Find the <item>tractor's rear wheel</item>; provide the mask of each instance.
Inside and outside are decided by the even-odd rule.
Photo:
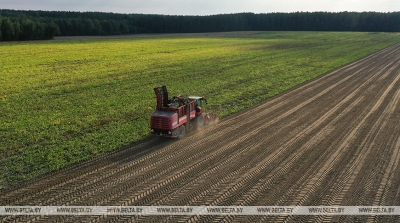
[[[184,125],[183,125],[179,127],[179,130],[178,139],[182,139],[185,135],[186,129]]]

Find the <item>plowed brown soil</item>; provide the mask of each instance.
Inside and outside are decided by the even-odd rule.
[[[338,205],[347,206],[400,206],[400,43],[330,72],[323,76],[225,119],[212,126],[207,126],[201,131],[190,133],[182,140],[151,138],[126,148],[49,175],[5,192],[0,197],[0,205],[81,206],[109,206],[124,205],[137,206],[166,205],[261,206],[285,205],[292,206]],[[260,222],[400,222],[400,216],[1,216],[0,221],[9,222],[123,222],[127,221],[152,222],[211,222],[215,221]]]

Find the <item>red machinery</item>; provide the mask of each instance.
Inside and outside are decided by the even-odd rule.
[[[150,125],[152,135],[176,138],[174,137],[183,138],[186,131],[198,128],[217,119],[217,115],[211,113],[209,114],[203,114],[202,103],[203,101],[207,102],[205,98],[196,96],[184,97],[179,95],[175,96],[171,99],[168,99],[168,94],[166,86],[153,88],[157,98],[157,108],[151,116]]]

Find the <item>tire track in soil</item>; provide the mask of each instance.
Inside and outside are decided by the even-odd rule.
[[[390,86],[382,88],[387,90],[382,94],[378,93],[377,95],[381,95],[379,99],[368,113],[356,126],[339,147],[348,150],[353,147],[354,149],[353,153],[351,154],[351,159],[345,159],[349,157],[349,155],[345,156],[346,152],[342,152],[342,156],[337,158],[337,163],[340,165],[331,168],[337,170],[336,176],[339,176],[336,181],[330,182],[332,185],[330,191],[324,191],[310,193],[314,189],[308,188],[304,189],[309,191],[308,194],[324,194],[325,198],[320,201],[317,201],[327,205],[340,205],[344,195],[347,191],[345,187],[346,182],[351,185],[354,181],[349,180],[351,174],[357,175],[359,170],[365,164],[366,158],[370,157],[368,153],[373,149],[373,144],[380,129],[377,127],[383,125],[387,117],[382,116],[381,113],[377,114],[376,112],[379,107],[386,107],[383,100],[386,99],[390,90],[396,90],[395,82],[398,86],[399,76],[394,81],[390,80]],[[324,219],[324,221],[329,221],[333,216],[322,217],[324,216],[313,217],[313,222],[318,222]],[[365,133],[356,133],[363,131],[362,126],[366,129],[371,129]],[[317,182],[312,182],[314,188],[322,188],[314,184]],[[369,127],[370,123],[374,123],[373,127]],[[361,143],[357,143],[359,140],[363,140]],[[369,165],[376,165],[379,163],[371,164]],[[389,102],[394,100],[385,100]],[[371,118],[374,114],[376,117]],[[314,198],[312,202],[316,202]],[[376,123],[372,121],[377,120]],[[384,113],[388,110],[384,110]],[[363,139],[364,136],[368,136]]]
[[[392,193],[398,189],[398,182],[395,182],[396,171],[399,167],[400,153],[400,132],[395,130],[400,124],[398,117],[396,118],[393,114],[399,114],[400,90],[397,90],[392,100],[379,119],[384,119],[381,123],[381,127],[376,127],[380,136],[382,143],[370,143],[370,148],[373,148],[374,154],[369,156],[370,160],[364,162],[365,165],[374,165],[374,169],[368,173],[364,172],[357,175],[353,174],[353,181],[357,178],[362,179],[359,183],[351,184],[350,182],[346,185],[348,189],[346,192],[348,198],[343,205],[362,205],[362,203],[369,203],[374,206],[393,206],[398,205],[393,198],[396,198],[396,193]],[[356,217],[357,221],[374,222],[396,222],[393,216],[372,216],[368,217]],[[347,217],[335,217],[335,221],[345,222],[351,219]],[[368,196],[359,192],[362,191],[369,191],[367,190],[376,192]],[[382,157],[379,159],[371,159],[371,157]],[[399,82],[396,89],[400,89]],[[376,188],[371,188],[374,184]],[[377,121],[375,125],[381,122]],[[394,151],[390,150],[394,147]],[[395,195],[391,197],[389,194]],[[358,185],[358,188],[353,187]]]
[[[343,193],[336,198],[336,199],[334,203],[329,203],[328,201],[324,200],[321,202],[327,205],[340,205],[341,198],[343,197]],[[379,122],[381,126],[382,125],[382,121],[378,120],[372,128],[370,132],[361,134],[364,135],[369,136],[373,135],[372,132],[376,130],[375,127],[376,125],[377,127]],[[341,184],[344,182],[336,182],[332,188],[338,190],[336,189],[341,188]],[[348,177],[349,171],[346,173],[342,173],[339,175],[343,178],[344,178]],[[362,156],[364,155],[364,158],[366,158],[365,154],[360,153],[362,152],[358,150],[358,154],[352,156]],[[319,221],[324,217],[318,216],[320,217],[313,218],[313,221]],[[324,219],[325,222],[329,222],[331,218],[329,216],[325,218]],[[398,69],[394,72],[392,72],[392,76],[399,73]],[[392,100],[392,102],[397,100],[396,99],[395,97],[394,101],[391,97],[387,97],[388,101]],[[360,165],[364,165],[366,163],[362,162],[358,164],[358,168],[362,168],[361,167]],[[369,143],[373,143],[373,139],[368,143],[361,143],[360,145],[366,144],[367,146]],[[353,172],[352,180],[354,181],[354,174],[357,174],[358,171],[355,171],[355,173]],[[343,189],[341,193],[347,192],[346,191],[346,189]],[[325,195],[330,193],[328,192],[322,192]],[[393,88],[393,90],[398,89],[398,86]],[[369,165],[374,165],[373,163],[369,162],[367,162],[371,164]],[[396,78],[397,85],[399,84],[397,79]],[[382,118],[382,117],[378,115],[377,117]],[[332,221],[337,222],[335,218],[334,220]],[[353,161],[348,162],[352,164]],[[344,205],[350,205],[348,204],[341,204]],[[342,169],[347,169],[347,167],[346,167]],[[299,218],[295,219],[299,221]],[[373,122],[367,122],[370,123],[375,123]],[[377,133],[375,133],[375,138]],[[379,137],[382,138],[384,137]],[[372,157],[374,156],[373,154]],[[364,205],[366,204],[365,202]],[[346,222],[348,221],[343,221]]]
[[[234,205],[247,205],[249,204],[241,203],[237,203],[235,204],[234,202]],[[314,142],[317,140],[311,140],[313,139],[309,140],[310,142]],[[261,188],[261,186],[259,185],[257,186],[255,187],[257,188]],[[310,189],[310,188],[306,188],[305,191],[311,190]],[[354,97],[354,95],[349,95],[348,99],[350,96]],[[347,112],[345,111],[341,112],[345,114]],[[298,203],[296,202],[297,203],[292,203],[292,205],[294,205]],[[275,203],[273,204],[277,205],[280,203]],[[290,164],[295,165],[292,163],[296,162],[294,161]],[[306,172],[304,175],[308,175]],[[313,185],[313,183],[310,183],[310,185]],[[226,219],[227,218],[229,217],[225,217],[225,221]],[[359,92],[360,87],[359,89],[357,89]],[[324,119],[324,117],[320,118],[323,119]],[[248,221],[251,222],[252,222],[252,220]],[[319,123],[318,121],[315,123]],[[336,117],[339,118],[341,117]],[[342,102],[344,102],[343,100]],[[290,169],[289,167],[288,169]]]
[[[364,145],[369,146],[368,151],[372,154],[372,144],[391,129],[397,130],[386,139],[392,143],[399,135],[398,125],[389,124],[388,117],[397,118],[391,113],[398,111],[398,104],[389,103],[393,98],[377,100],[386,97],[385,84],[393,87],[396,82],[384,75],[379,75],[379,70],[395,69],[396,59],[398,65],[399,43],[360,60],[337,69],[321,77],[223,120],[215,126],[207,126],[204,131],[190,134],[183,141],[168,141],[157,139],[150,139],[133,146],[49,175],[51,179],[42,178],[8,191],[4,195],[0,195],[0,204],[71,205],[148,205],[156,204],[195,205],[221,204],[225,205],[248,204],[264,201],[280,202],[305,203],[315,201],[331,203],[346,202],[347,196],[343,191],[347,190],[351,191],[358,171],[362,174],[365,169],[363,162],[373,162],[357,148],[350,152],[344,150],[358,140]],[[259,220],[258,218],[232,216],[228,217],[214,216],[139,216],[82,216],[78,217],[62,216],[7,216],[0,221],[23,221],[38,222],[61,221],[68,222],[75,221],[112,222],[137,220],[142,221],[176,221]],[[392,202],[398,201],[399,192],[393,192],[393,184],[400,181],[393,171],[399,172],[398,159],[393,158],[386,162],[376,162],[384,171],[382,177],[369,183],[379,191],[374,198],[376,204],[387,200],[389,192],[396,195]],[[372,107],[376,103],[390,104],[372,119],[371,110],[361,111],[360,105]],[[386,147],[385,153],[397,157],[398,151],[392,149],[400,143],[396,141]],[[327,177],[326,170],[337,169],[334,183],[326,182]],[[368,98],[362,94],[376,88],[377,94]],[[326,193],[330,198],[321,199],[316,191]],[[368,139],[359,137],[355,133],[371,135]],[[330,134],[336,135],[338,139],[325,138]],[[374,129],[367,131],[361,129],[365,125]],[[329,218],[314,218],[314,220],[330,221]],[[303,170],[302,174],[290,171],[294,169]],[[350,137],[347,133],[354,133],[357,140]],[[300,191],[301,196],[292,196]],[[308,218],[297,218],[305,222]],[[335,150],[339,144],[342,150]],[[318,172],[314,168],[324,168]],[[277,217],[276,220],[289,220]],[[271,197],[271,191],[277,194]],[[270,195],[263,198],[259,195]]]

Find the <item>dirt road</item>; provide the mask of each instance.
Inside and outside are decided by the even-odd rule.
[[[261,205],[302,206],[324,205],[361,206],[400,206],[400,43],[331,72],[321,77],[221,121],[213,126],[208,126],[201,131],[189,134],[182,141],[153,138],[138,143],[129,148],[81,164],[26,184],[0,195],[0,205],[83,206],[106,206],[127,205],[134,206],[167,205],[257,206]],[[18,221],[45,222],[49,221],[70,222],[78,221],[108,222],[141,221],[146,222],[213,221],[262,222],[364,222],[371,221],[400,222],[400,216],[218,216],[0,216],[0,220],[9,222]]]

